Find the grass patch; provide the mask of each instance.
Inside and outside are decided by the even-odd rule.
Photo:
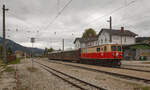
[[[135,89],[133,90],[150,90],[150,87],[146,86],[144,87],[133,88]]]
[[[32,90],[28,87],[22,87],[17,90]]]
[[[76,72],[80,72],[78,70],[73,69],[70,71]]]
[[[8,62],[8,64],[19,64],[21,60],[20,58],[16,58],[18,59]]]
[[[106,80],[106,79],[100,76],[96,76],[95,79],[96,80]]]
[[[34,67],[27,67],[27,70],[31,72],[36,72],[38,69]]]
[[[142,62],[142,64],[150,64],[150,62]]]
[[[15,69],[11,67],[7,67],[5,70],[5,72],[11,72],[15,71]]]
[[[130,47],[132,49],[150,49],[150,46],[146,45],[135,45]]]

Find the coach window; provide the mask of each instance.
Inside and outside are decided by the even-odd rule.
[[[97,48],[97,52],[100,52],[100,48]]]
[[[107,47],[105,45],[104,47],[104,51],[107,51]]]
[[[126,41],[126,35],[124,41],[125,43]]]

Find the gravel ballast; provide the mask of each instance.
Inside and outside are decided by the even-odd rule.
[[[113,77],[112,76],[101,73],[98,73],[90,71],[77,68],[72,67],[59,64],[53,63],[48,62],[46,59],[41,59],[43,60],[38,59],[34,59],[37,61],[47,65],[60,71],[64,72],[73,76],[81,79],[92,84],[94,84],[107,89],[110,90],[136,90],[134,89],[139,88],[145,86],[144,84],[133,82],[126,80],[124,80]]]

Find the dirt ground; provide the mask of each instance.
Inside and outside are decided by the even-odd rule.
[[[0,62],[0,90],[15,90],[16,84],[15,74],[15,70],[12,65],[8,65],[8,66],[5,65]]]
[[[0,63],[0,90],[79,90],[79,89],[74,87],[53,75],[42,69],[39,65],[34,63],[32,65],[32,59],[22,59],[20,64],[7,65],[7,66]],[[84,81],[90,81],[94,83],[96,83],[96,80],[102,81],[100,84],[104,83],[105,88],[106,87],[108,86],[109,88],[108,90],[127,90],[125,89],[131,90],[150,90],[150,87],[142,87],[137,84],[131,83],[130,84],[123,81],[120,81],[117,79],[108,78],[107,75],[103,75],[103,79],[101,76],[98,76],[102,74],[93,74],[93,72],[82,70],[78,70],[73,68],[69,68],[64,66],[62,70],[66,68],[67,69],[63,71],[69,73],[75,73],[74,75],[79,77],[83,77],[81,78],[86,80]],[[56,67],[59,69],[62,69],[58,67],[63,67],[59,65],[59,66],[52,64],[50,65]],[[84,73],[90,73],[85,75],[87,75],[87,80]],[[17,70],[17,75],[16,77],[15,70]],[[118,85],[117,83],[113,84],[114,83],[114,79],[116,83],[118,80]],[[88,77],[92,74],[94,76],[90,77]],[[76,74],[79,72],[81,72],[81,74]],[[121,89],[121,86],[125,87],[124,88]],[[120,89],[116,89],[116,87],[119,87]],[[133,87],[138,87],[136,88],[133,89]],[[115,87],[114,88],[114,89],[111,88]],[[43,60],[45,59],[40,59]],[[131,88],[132,88],[132,89],[128,89]],[[33,65],[33,69],[32,67]],[[120,82],[120,86],[119,84]],[[69,71],[70,70],[72,71]],[[95,76],[97,77],[94,77]],[[107,78],[104,78],[105,77]],[[94,80],[91,80],[92,79]]]

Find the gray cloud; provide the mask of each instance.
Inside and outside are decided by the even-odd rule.
[[[106,21],[108,20],[110,15],[113,17],[113,28],[118,28],[119,30],[121,26],[124,26],[125,28],[130,30],[140,35],[141,36],[149,36],[150,30],[149,31],[150,27],[149,25],[150,21],[149,15],[150,7],[149,5],[150,1],[146,0],[138,0],[130,5],[126,7],[125,6],[125,5],[135,0],[73,0],[70,5],[66,8],[53,24],[49,24],[54,18],[57,13],[58,13],[57,0],[2,0],[0,4],[0,8],[4,2],[6,5],[10,10],[6,13],[6,17],[7,29],[10,29],[7,33],[9,39],[16,41],[16,42],[26,46],[31,46],[30,42],[30,38],[32,37],[36,37],[36,40],[35,47],[43,48],[48,47],[53,47],[57,49],[61,48],[62,44],[62,40],[64,37],[65,41],[65,47],[68,48],[72,48],[73,46],[73,41],[76,37],[80,37],[86,28],[93,28],[98,32],[99,32],[101,28],[108,28],[110,24]],[[69,1],[67,0],[60,0],[60,3],[59,10]],[[119,10],[116,9],[118,8],[124,6],[124,7],[125,8]],[[118,10],[111,14],[109,13],[113,11],[115,11],[114,10]],[[0,15],[2,15],[2,10],[0,10]],[[0,27],[2,27],[2,22],[0,22]],[[2,21],[2,17],[0,17],[0,21]],[[102,17],[102,16],[104,15],[108,15],[104,17]],[[0,28],[0,33],[2,33],[2,31]],[[17,31],[15,30],[18,29]]]

